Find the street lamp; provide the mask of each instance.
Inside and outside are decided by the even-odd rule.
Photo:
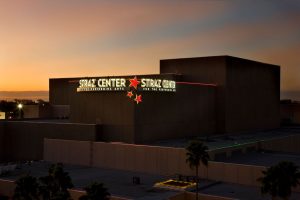
[[[20,110],[24,107],[23,106],[20,102],[18,105],[19,110]]]
[[[22,110],[23,106],[20,102],[17,106],[19,110],[19,119],[23,118],[22,117]]]

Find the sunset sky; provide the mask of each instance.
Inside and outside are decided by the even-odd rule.
[[[105,1],[97,0],[29,0],[10,1],[0,0],[0,91],[17,91],[48,90],[48,78],[64,77],[115,75],[159,73],[159,59],[186,57],[197,57],[215,55],[229,55],[261,61],[281,66],[281,90],[286,91],[300,90],[300,0],[227,0],[187,0],[183,1],[169,0],[138,1],[114,0]]]

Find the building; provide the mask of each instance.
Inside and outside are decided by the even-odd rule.
[[[160,60],[160,74],[154,75],[141,75],[136,77],[140,82],[151,81],[160,81],[166,80],[176,82],[172,91],[168,90],[162,90],[162,85],[155,86],[155,82],[152,86],[140,83],[137,90],[129,86],[130,80],[136,76],[110,77],[97,77],[50,79],[49,83],[50,89],[50,103],[54,106],[70,106],[70,122],[100,124],[102,128],[101,139],[105,141],[120,141],[130,143],[141,143],[158,140],[190,136],[195,136],[230,133],[238,132],[278,128],[280,124],[280,70],[279,66],[228,56],[215,56],[211,57],[191,58]],[[126,97],[127,92],[133,90],[142,95],[142,103],[138,104]],[[120,87],[105,87],[111,79],[124,80],[124,85]],[[86,85],[79,89],[80,81]]]
[[[289,100],[282,100],[280,106],[281,120],[282,124],[287,125],[298,124],[299,126],[300,122],[300,102]]]
[[[203,199],[260,199],[259,188],[260,184],[257,180],[267,168],[281,160],[289,160],[299,164],[300,126],[280,127],[280,70],[279,66],[228,56],[215,56],[213,57],[160,60],[160,74],[130,76],[64,78],[49,80],[50,103],[52,119],[9,121],[0,121],[0,161],[41,160],[26,168],[38,173],[47,170],[48,162],[60,162],[79,167],[69,168],[77,182],[77,187],[82,187],[82,182],[97,178],[108,186],[112,194],[123,199],[137,199],[147,197],[158,199],[194,199],[194,193],[179,192],[159,190],[153,192],[153,185],[175,175],[188,179],[196,173],[186,162],[186,147],[191,137],[204,136],[212,136],[210,140],[203,141],[209,148],[210,161],[208,167],[200,165],[200,191]],[[9,191],[6,186],[0,187],[0,191],[7,196],[12,196],[15,185],[10,181],[0,179],[0,185],[11,185]],[[143,187],[132,184],[132,177],[142,176]],[[294,188],[291,199],[300,199],[300,187]],[[293,115],[288,108],[286,117]],[[10,178],[15,181],[15,176]]]
[[[229,56],[215,56],[211,57],[160,60],[160,74],[150,75],[106,77],[61,78],[49,80],[50,105],[51,109],[46,112],[52,116],[52,120],[48,119],[8,121],[0,121],[0,160],[12,161],[17,160],[38,160],[43,158],[43,146],[44,138],[55,139],[133,143],[138,144],[149,143],[162,140],[200,136],[210,136],[278,128],[280,124],[280,66],[272,65]],[[132,92],[132,96],[128,93]]]

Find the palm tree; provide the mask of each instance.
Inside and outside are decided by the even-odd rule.
[[[297,186],[298,185],[299,185],[300,176],[299,167],[297,166],[292,162],[286,161],[282,161],[276,165],[269,168],[265,171],[261,172],[263,173],[263,177],[259,178],[258,181],[261,182],[261,193],[264,194],[269,194],[271,195],[273,200],[274,200],[278,197],[287,200],[291,197],[292,188]]]
[[[192,140],[186,148],[186,157],[187,155],[186,161],[189,165],[191,169],[195,168],[196,170],[196,175],[197,179],[196,184],[196,200],[198,200],[198,190],[199,178],[198,174],[200,163],[201,163],[206,166],[208,165],[209,156],[207,152],[208,148],[207,146],[203,145],[204,144],[200,141],[196,140],[193,141]]]
[[[14,200],[38,200],[38,189],[37,191],[38,186],[37,179],[34,177],[29,175],[25,175],[17,180],[15,183],[16,183],[16,186],[13,197]]]
[[[86,191],[86,195],[81,196],[79,199],[80,200],[109,200],[109,197],[110,195],[107,190],[103,185],[102,183],[94,182],[90,184],[90,185],[85,188]]]
[[[63,166],[62,164],[56,164],[50,166],[47,176],[39,178],[40,185],[39,187],[39,191],[44,200],[66,200],[70,199],[70,194],[68,190],[69,189],[73,187],[73,185],[70,177],[67,172],[64,171]]]

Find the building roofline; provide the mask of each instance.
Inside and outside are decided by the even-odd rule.
[[[159,61],[163,61],[180,60],[185,60],[189,59],[191,60],[196,59],[194,60],[199,59],[209,59],[216,58],[233,59],[238,59],[246,61],[249,61],[262,64],[275,66],[276,67],[281,67],[278,65],[272,64],[260,61],[253,60],[240,57],[227,55],[218,55],[216,56],[210,56],[196,57],[192,57],[178,58],[162,59]]]
[[[168,76],[166,75],[175,76],[181,76],[181,74],[175,73],[160,73],[158,74],[141,74],[125,75],[120,75],[98,76],[90,76],[74,77],[70,77],[54,78],[49,78],[49,80],[65,80],[74,79],[91,78],[104,78],[121,77],[126,77],[124,78],[136,76],[138,77],[145,76]]]

